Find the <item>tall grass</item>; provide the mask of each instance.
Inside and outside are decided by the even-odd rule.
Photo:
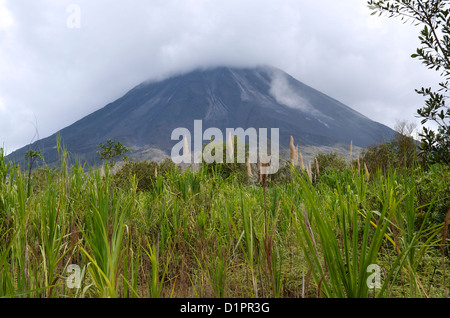
[[[128,186],[118,186],[107,164],[103,164],[103,175],[98,167],[87,170],[78,162],[69,168],[67,153],[61,150],[61,165],[55,174],[50,169],[37,171],[31,180],[30,197],[26,195],[28,181],[21,170],[6,162],[4,155],[0,150],[0,297],[408,297],[441,297],[446,287],[445,269],[448,259],[443,251],[448,242],[444,222],[428,226],[433,204],[419,205],[415,197],[414,175],[399,174],[395,171],[367,174],[363,168],[322,172],[320,179],[308,177],[308,172],[291,164],[292,179],[275,185],[262,178],[265,183],[244,184],[232,175],[225,180],[217,170],[208,170],[201,166],[197,172],[172,170],[164,174],[159,170],[149,191],[137,191],[137,182],[131,174]],[[70,288],[67,282],[69,265],[78,265],[81,270],[81,288]],[[372,289],[368,283],[371,265],[378,265],[381,270],[381,285]],[[436,259],[435,274],[431,279],[427,273],[432,269],[427,262]],[[423,211],[418,225],[418,212]],[[298,164],[295,154],[292,162]]]
[[[388,296],[395,280],[404,273],[411,289],[404,296],[416,297],[420,295],[427,296],[417,272],[423,257],[432,246],[437,246],[438,241],[437,236],[443,228],[441,224],[425,229],[426,217],[418,231],[415,224],[417,209],[414,200],[414,187],[411,177],[396,176],[395,171],[385,176],[379,173],[373,178],[377,179],[370,185],[364,175],[357,171],[344,177],[347,181],[342,183],[342,178],[333,183],[334,191],[328,191],[328,199],[313,187],[309,178],[305,178],[299,173],[295,174],[298,185],[298,195],[303,198],[301,205],[292,205],[297,221],[295,229],[300,243],[305,252],[306,258],[316,284],[318,297],[369,297],[369,291],[367,281],[369,275],[368,271],[369,265],[383,265],[385,272],[384,282],[377,292],[377,296],[383,297]],[[385,263],[383,245],[395,252],[389,263]],[[367,205],[369,194],[376,201]],[[379,208],[373,211],[374,206]]]

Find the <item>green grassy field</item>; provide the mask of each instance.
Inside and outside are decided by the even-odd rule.
[[[41,169],[31,177],[29,196],[27,173],[9,164],[0,151],[0,297],[43,297],[66,298],[93,297],[176,297],[271,297],[322,297],[446,297],[450,284],[447,270],[450,266],[447,232],[442,208],[448,201],[450,193],[423,188],[423,180],[440,180],[450,185],[448,167],[438,167],[427,172],[419,168],[404,172],[393,169],[369,174],[363,169],[347,168],[341,171],[327,170],[312,180],[300,168],[289,165],[285,169],[290,177],[276,182],[269,179],[263,186],[258,180],[243,180],[233,173],[226,178],[216,171],[202,167],[197,171],[169,169],[155,174],[145,191],[141,191],[138,179],[131,174],[119,183],[106,164],[102,169],[90,169],[87,173],[80,163],[68,168],[65,152],[61,153],[61,165],[56,169]],[[74,281],[68,277],[79,277],[80,286],[73,286]],[[78,265],[79,272],[68,271],[70,265]]]

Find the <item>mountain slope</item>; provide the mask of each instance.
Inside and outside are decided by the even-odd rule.
[[[351,140],[355,146],[365,147],[372,143],[390,140],[394,132],[388,127],[373,121],[334,99],[302,83],[280,70],[272,67],[263,67],[243,69],[224,67],[195,71],[156,82],[142,83],[117,100],[63,129],[59,132],[68,151],[91,164],[96,161],[97,144],[111,139],[120,141],[132,149],[135,154],[146,149],[159,149],[168,154],[177,141],[171,141],[171,133],[175,128],[184,127],[193,132],[194,120],[203,120],[203,131],[209,127],[216,127],[225,132],[225,128],[280,128],[280,144],[287,148],[291,134],[300,146],[325,146],[332,147],[340,143],[349,144]],[[56,134],[32,144],[31,149],[44,151],[47,163],[52,164],[56,159]],[[30,145],[9,154],[8,158],[20,163]]]

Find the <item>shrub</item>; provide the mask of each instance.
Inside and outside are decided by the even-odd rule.
[[[176,168],[176,165],[169,159],[167,159],[159,164],[156,162],[150,161],[132,161],[126,162],[124,166],[115,174],[114,178],[115,182],[118,187],[125,187],[129,186],[130,178],[133,176],[135,176],[137,184],[137,191],[148,191],[152,189],[155,183],[156,179],[156,174],[164,176],[170,171]]]
[[[366,164],[369,171],[372,174],[376,172],[379,168],[383,172],[385,172],[391,167],[397,166],[397,159],[395,149],[393,144],[389,142],[369,146],[362,154],[362,158],[361,162]]]
[[[249,181],[249,177],[247,173],[247,165],[244,163],[238,163],[238,141],[237,137],[234,137],[233,148],[233,155],[234,159],[232,163],[227,163],[227,157],[229,154],[229,144],[223,141],[223,158],[222,163],[215,162],[209,163],[203,161],[202,165],[203,165],[207,174],[218,174],[222,179],[226,179],[232,176],[239,183],[243,184],[247,184]],[[245,159],[248,155],[248,145],[245,145]],[[203,148],[203,153],[205,153],[206,144]],[[211,155],[215,155],[214,149]],[[210,143],[214,142],[213,138]]]
[[[45,166],[46,167],[40,167],[33,170],[31,176],[32,186],[31,191],[33,191],[33,193],[37,193],[45,190],[47,186],[48,181],[53,178],[57,179],[61,172],[60,172],[58,168]]]
[[[402,170],[413,168],[418,162],[418,142],[414,140],[411,136],[414,130],[414,126],[415,125],[400,121],[395,128],[396,131],[394,137],[388,142],[369,146],[362,154],[361,165],[366,164],[370,173],[375,173],[379,168],[384,173],[390,168]]]
[[[329,171],[334,170],[343,171],[347,166],[345,159],[342,155],[339,154],[334,152],[335,153],[318,154],[315,158],[315,162],[317,159],[318,167],[319,171],[318,172],[319,177]],[[316,165],[312,165],[313,175],[317,175],[317,169]]]
[[[280,164],[279,170],[276,173],[269,176],[270,184],[277,184],[290,183],[292,180],[292,167],[286,164]]]
[[[450,209],[450,166],[448,165],[437,164],[430,166],[428,171],[424,172],[415,179],[416,187],[417,204],[420,206],[425,206],[421,210],[419,222],[430,206],[431,210],[429,222],[429,225],[437,224],[443,222],[446,214]]]
[[[97,153],[100,157],[101,160],[105,160],[109,162],[108,163],[112,168],[114,165],[114,160],[119,157],[123,156],[123,160],[126,161],[128,157],[124,155],[131,150],[129,148],[123,145],[120,141],[116,142],[110,139],[109,138],[106,144],[101,143],[97,145],[100,149]]]

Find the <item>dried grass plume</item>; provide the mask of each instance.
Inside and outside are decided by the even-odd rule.
[[[294,166],[296,165],[295,162],[295,152],[294,139],[292,135],[290,138],[290,160],[292,165]]]
[[[300,160],[300,166],[302,170],[305,170],[305,167],[303,157],[301,152],[299,152]]]
[[[228,149],[228,154],[231,160],[233,158],[234,154],[233,140],[232,139],[231,132],[229,132],[228,140],[227,151]]]
[[[252,170],[251,171],[251,166],[248,156],[247,157],[246,163],[247,169],[247,174],[249,178],[253,177]]]

